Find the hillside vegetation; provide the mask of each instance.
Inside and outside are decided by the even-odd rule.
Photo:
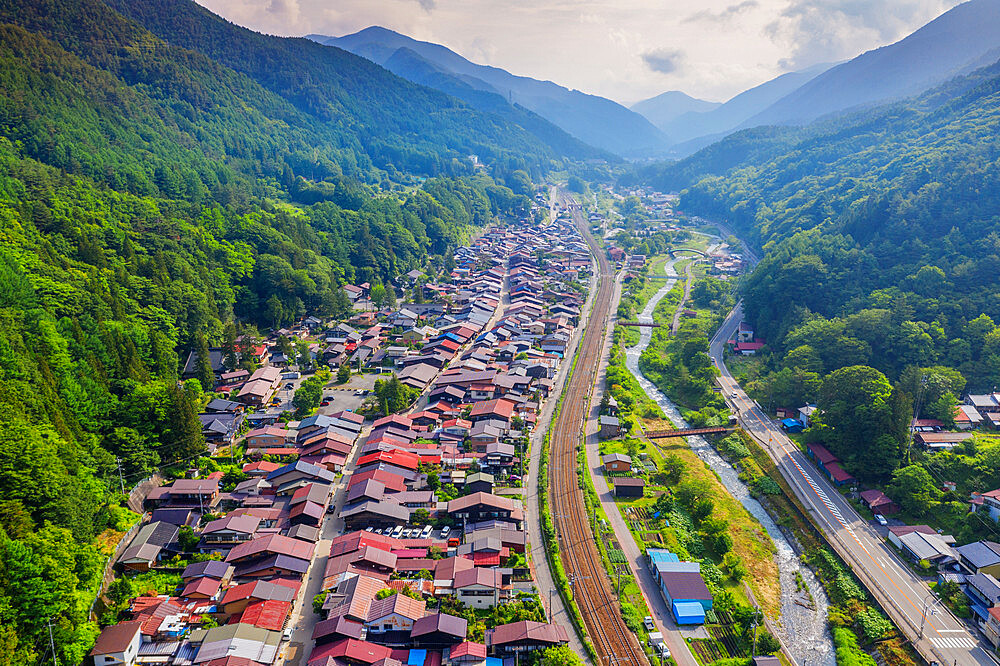
[[[128,7],[165,37],[199,34],[220,50],[202,53],[163,40],[97,0],[0,1],[0,647],[0,664],[50,663],[49,620],[59,663],[82,663],[98,631],[86,613],[96,592],[104,557],[94,537],[129,527],[120,506],[118,457],[126,485],[161,467],[187,462],[206,452],[196,413],[205,400],[197,380],[178,385],[179,364],[190,350],[291,322],[302,314],[337,315],[348,307],[341,285],[350,282],[385,283],[413,267],[447,265],[453,248],[499,215],[526,214],[533,170],[543,168],[555,154],[527,131],[433,91],[419,88],[349,54],[301,40],[266,38],[226,24],[191,3],[170,2]],[[470,153],[489,164],[494,178],[472,168]],[[297,48],[309,56],[296,66]]]
[[[1000,283],[995,279],[1000,262],[1000,139],[1000,63],[959,78],[918,98],[799,129],[762,128],[737,134],[681,162],[648,169],[644,175],[663,189],[683,189],[680,205],[687,211],[729,220],[766,255],[746,282],[744,298],[747,314],[772,353],[749,386],[762,403],[780,407],[822,398],[821,378],[840,368],[869,365],[884,373],[895,392],[890,440],[882,440],[890,457],[867,475],[884,478],[905,457],[905,425],[899,435],[899,403],[919,402],[923,416],[951,419],[950,406],[965,388],[982,392],[1000,383]],[[850,462],[857,455],[831,441],[837,453]],[[855,470],[867,476],[859,457]]]

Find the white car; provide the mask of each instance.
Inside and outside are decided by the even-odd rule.
[[[655,625],[653,620],[651,616],[644,616],[643,623],[647,631],[654,631]]]
[[[883,526],[887,526],[887,521],[883,515],[879,514],[875,514],[874,517],[876,521],[879,525]]]
[[[282,636],[284,641],[290,641],[292,637],[293,631],[293,627],[290,626],[284,629],[283,636]]]
[[[420,538],[425,539],[429,538],[431,534],[433,529],[431,525],[426,525],[423,529],[420,534]]]
[[[392,530],[391,537],[395,538],[399,538],[399,537],[403,530],[403,526],[397,526]]]
[[[447,538],[451,530],[451,527],[446,525],[441,529],[440,536],[442,538]]]

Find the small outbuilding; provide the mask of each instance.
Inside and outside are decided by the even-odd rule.
[[[643,497],[645,482],[643,479],[634,477],[617,477],[613,479],[614,487],[614,492],[616,497]]]
[[[603,415],[599,417],[600,431],[600,437],[603,439],[609,439],[617,437],[621,434],[621,427],[619,419],[617,417],[608,415]]]
[[[628,455],[620,453],[613,453],[602,456],[602,462],[605,472],[612,472],[616,473],[627,472],[631,471],[631,459]]]

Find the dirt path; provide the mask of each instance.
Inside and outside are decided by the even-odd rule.
[[[677,306],[673,318],[671,328],[671,336],[676,335],[679,329],[681,316],[687,301],[688,301],[693,284],[693,270],[694,260],[686,264],[685,273],[686,279],[684,287],[683,297]]]

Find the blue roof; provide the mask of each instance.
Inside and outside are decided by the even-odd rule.
[[[648,549],[647,554],[652,562],[679,562],[679,557],[675,554],[664,549]]]
[[[678,624],[700,624],[705,622],[705,613],[704,608],[701,603],[693,602],[675,601],[672,605],[672,609],[675,619]]]
[[[410,649],[407,662],[407,666],[423,666],[426,659],[427,650],[423,649]]]
[[[484,666],[503,666],[503,660],[495,657],[487,657],[484,662]]]

